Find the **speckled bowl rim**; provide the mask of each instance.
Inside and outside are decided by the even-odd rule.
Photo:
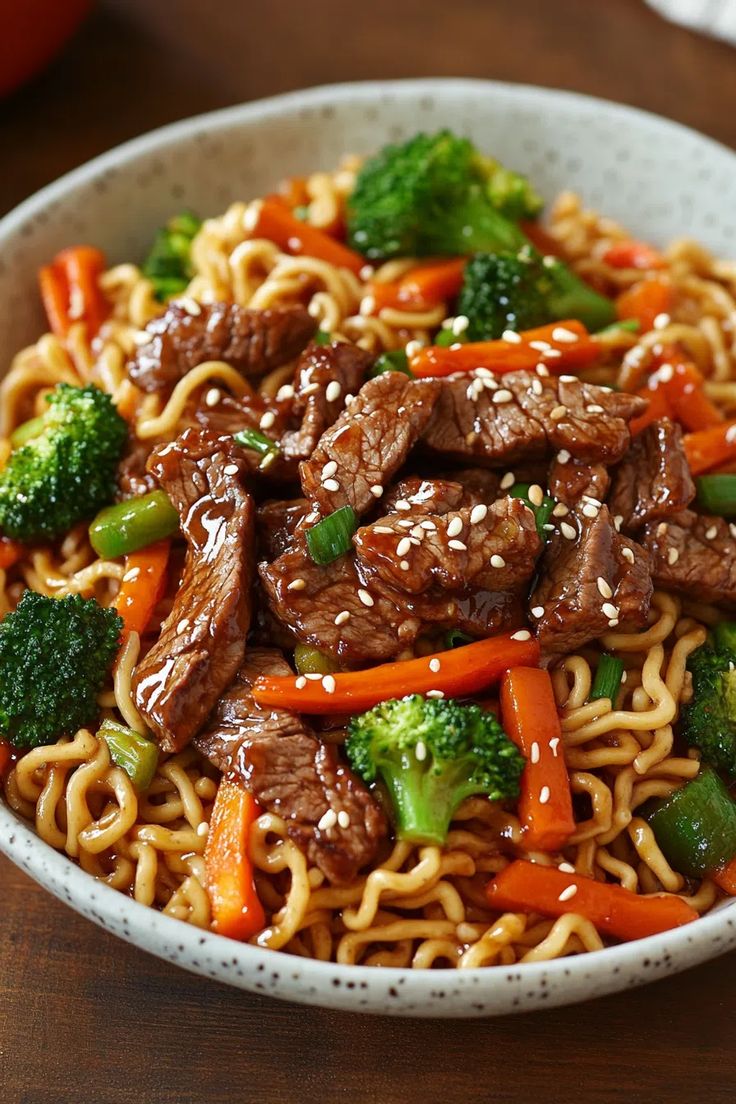
[[[710,959],[736,945],[736,907],[724,906],[683,928],[583,955],[520,966],[436,971],[334,965],[241,944],[192,927],[142,905],[90,877],[66,857],[42,841],[29,826],[0,801],[0,850],[49,892],[97,924],[138,947],[199,974],[245,989],[322,1007],[410,1016],[483,1016],[572,1003],[651,981]],[[628,122],[682,137],[686,136],[736,173],[736,155],[724,146],[681,125],[641,110],[574,93],[501,82],[449,78],[345,83],[299,91],[182,120],[121,145],[69,173],[29,198],[0,221],[0,246],[51,204],[102,174],[158,150],[169,149],[206,127],[209,133],[239,123],[276,118],[297,108],[326,107],[340,100],[364,105],[385,96],[410,98],[454,92],[495,97],[502,103],[512,101],[539,111],[559,109],[601,114],[622,125]]]

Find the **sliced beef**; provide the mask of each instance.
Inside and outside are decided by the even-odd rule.
[[[514,588],[531,577],[540,548],[534,514],[521,500],[505,497],[489,505],[466,506],[443,515],[435,514],[412,515],[411,520],[415,524],[408,530],[401,514],[390,515],[358,530],[354,540],[360,570],[368,578],[377,576],[398,590],[421,595],[433,588],[451,592],[466,592],[478,587],[494,591]]]
[[[497,473],[484,468],[473,467],[458,469],[451,474],[447,474],[445,478],[451,478],[461,484],[466,496],[466,502],[477,503],[491,503],[498,497],[501,477]]]
[[[311,457],[299,466],[304,495],[318,505],[322,513],[327,514],[348,504],[360,515],[375,503],[400,467],[429,420],[440,386],[436,380],[411,380],[400,372],[388,372],[368,381],[350,402],[332,427],[324,433]]]
[[[380,593],[360,578],[353,556],[346,555],[326,566],[316,565],[309,557],[302,538],[297,546],[269,564],[259,564],[259,574],[273,614],[304,642],[329,653],[348,665],[382,661],[393,658],[412,645],[421,628],[421,620],[402,607],[401,596]]]
[[[299,428],[289,430],[283,438],[282,448],[285,458],[305,460],[310,457],[323,433],[333,424],[344,408],[346,397],[358,393],[374,357],[358,346],[341,342],[325,346],[311,345],[300,359],[294,383],[293,417],[300,420]]]
[[[273,560],[294,547],[296,534],[300,525],[311,512],[311,506],[307,499],[299,498],[292,500],[269,500],[260,505],[257,512],[257,532],[260,549],[265,559]]]
[[[541,562],[539,581],[529,600],[530,613],[543,651],[556,653],[572,651],[616,627],[636,628],[645,625],[652,592],[648,555],[645,550],[617,531],[606,506],[585,513],[581,511],[567,516],[563,524],[576,530],[576,536],[566,536],[563,528],[552,536]]]
[[[146,466],[151,447],[148,443],[131,439],[124,455],[118,467],[117,484],[117,499],[120,501],[149,493],[157,488],[157,482],[153,474],[148,471]]]
[[[286,675],[293,673],[278,651],[250,650],[232,685],[219,702],[195,745],[223,772],[235,772],[263,809],[285,819],[290,837],[332,883],[352,882],[360,869],[370,863],[387,832],[385,815],[362,783],[340,760],[335,746],[321,743],[306,722],[294,713],[285,710],[261,708],[252,697],[252,683],[261,674]]]
[[[381,510],[387,514],[399,513],[406,517],[430,513],[442,515],[453,509],[459,508],[465,500],[465,491],[461,483],[445,479],[426,479],[412,476],[401,480],[391,488],[381,502]]]
[[[646,408],[646,400],[583,382],[572,376],[555,377],[526,371],[505,374],[499,381],[486,374],[469,373],[442,379],[441,392],[423,439],[426,446],[439,456],[461,462],[471,460],[491,466],[539,457],[560,449],[568,450],[576,459],[611,464],[619,460],[627,449],[630,439],[627,422]]]
[[[316,330],[316,321],[300,306],[280,307],[260,311],[246,309],[231,303],[198,304],[175,302],[169,305],[163,314],[149,322],[146,328],[150,340],[139,347],[127,366],[129,376],[143,391],[152,392],[172,388],[186,373],[199,364],[211,360],[223,360],[246,376],[259,376],[290,361],[300,353]]]
[[[207,403],[214,388],[205,397],[205,401],[195,413],[197,423],[219,436],[232,436],[246,429],[251,429],[268,438],[278,445],[289,419],[290,404],[267,399],[255,392],[238,397],[222,394],[213,405]],[[296,463],[284,456],[282,448],[274,454],[240,445],[251,472],[271,482],[287,482],[296,480],[298,472]]]
[[[688,509],[666,521],[648,522],[640,533],[640,540],[651,556],[653,578],[656,585],[683,593],[698,600],[736,607],[736,526],[718,517],[697,514]]]
[[[608,491],[610,479],[606,468],[599,464],[590,465],[573,459],[569,454],[562,452],[562,459],[558,453],[550,468],[548,479],[549,494],[559,502],[571,509],[577,507],[584,499],[593,500],[597,503],[604,503]]]
[[[166,752],[178,751],[190,741],[240,666],[250,620],[254,551],[254,503],[241,484],[247,468],[242,455],[229,439],[219,439],[208,431],[189,429],[175,441],[153,451],[148,466],[180,513],[182,531],[188,544],[181,584],[157,642],[135,668],[132,684],[136,706]]]
[[[666,418],[651,424],[633,441],[628,453],[615,470],[609,502],[612,514],[622,516],[624,529],[635,531],[648,522],[670,518],[686,508],[695,496],[695,487],[682,443],[681,427]]]

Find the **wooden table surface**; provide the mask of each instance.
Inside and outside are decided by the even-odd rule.
[[[736,958],[734,954],[655,985],[568,1009],[483,1021],[395,1021],[293,1006],[238,992],[187,974],[114,939],[57,902],[4,860],[0,860],[0,1097],[4,1104],[174,1104],[267,1101],[271,1104],[325,1102],[500,1102],[645,1101],[649,1104],[732,1100],[733,1024],[736,1011]],[[71,167],[133,135],[189,114],[290,89],[338,80],[435,74],[491,77],[580,90],[661,112],[736,147],[736,54],[727,46],[664,24],[638,0],[370,0],[328,0],[263,2],[180,0],[110,0],[102,4],[61,58],[37,81],[0,105],[0,213]]]

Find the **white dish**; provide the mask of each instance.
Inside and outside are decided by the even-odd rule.
[[[155,228],[184,205],[208,215],[222,211],[230,201],[263,194],[284,176],[332,166],[348,151],[369,152],[387,141],[444,125],[467,134],[482,148],[529,175],[547,199],[568,186],[582,193],[585,200],[654,242],[685,234],[726,255],[736,255],[736,154],[674,123],[628,108],[569,93],[479,81],[419,80],[339,85],[295,93],[180,122],[128,143],[71,173],[25,202],[0,223],[0,339],[4,357],[33,340],[43,325],[35,284],[35,270],[60,248],[80,239],[103,247],[112,263],[140,257]],[[0,804],[0,849],[41,885],[82,914],[137,946],[193,971],[239,987],[305,1003],[369,1012],[421,1016],[478,1016],[564,1004],[635,986],[702,962],[736,945],[736,901],[681,929],[597,952],[538,964],[459,971],[419,971],[338,966],[262,950],[201,931],[142,906],[94,880],[40,840],[26,824]]]

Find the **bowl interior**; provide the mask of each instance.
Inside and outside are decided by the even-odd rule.
[[[35,284],[37,268],[60,248],[83,240],[103,247],[111,263],[142,259],[156,227],[173,213],[188,206],[203,215],[217,214],[235,199],[247,199],[272,189],[281,177],[334,166],[346,152],[369,152],[387,141],[446,126],[469,136],[482,148],[529,175],[547,200],[567,187],[580,192],[586,203],[625,223],[636,234],[659,243],[686,234],[725,254],[736,253],[736,157],[723,147],[676,125],[630,109],[566,93],[477,81],[427,80],[334,86],[239,107],[181,123],[136,140],[74,172],[26,202],[0,223],[0,375],[7,369],[14,351],[36,339],[44,327]],[[0,847],[54,893],[111,930],[166,958],[222,980],[311,1003],[417,1015],[477,1015],[566,1002],[633,985],[704,959],[736,943],[735,909],[724,909],[687,929],[575,959],[506,970],[467,971],[450,979],[401,971],[338,967],[269,954],[196,931],[135,904],[89,878],[39,840],[0,805]]]

